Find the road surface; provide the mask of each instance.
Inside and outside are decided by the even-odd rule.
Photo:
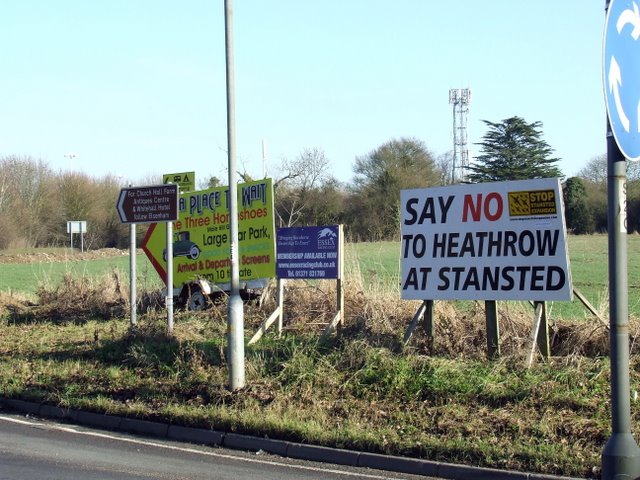
[[[197,446],[159,440],[151,440],[123,434],[100,431],[17,415],[0,414],[0,480],[94,480],[182,479],[232,480],[245,479],[276,480],[340,479],[355,480],[408,479],[427,479],[422,477],[326,464],[320,464],[281,458],[276,456]]]

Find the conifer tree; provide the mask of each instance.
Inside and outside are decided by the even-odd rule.
[[[587,205],[587,191],[583,180],[579,177],[571,177],[566,180],[563,185],[563,194],[565,206],[565,212],[566,226],[573,234],[592,234],[595,230],[595,222],[592,214]]]
[[[489,129],[479,144],[481,148],[481,154],[477,156],[474,163],[469,168],[468,179],[473,182],[485,182],[540,178],[562,177],[562,173],[556,164],[560,160],[552,156],[554,150],[542,139],[541,122],[528,123],[522,118],[515,116],[496,123],[484,120]]]

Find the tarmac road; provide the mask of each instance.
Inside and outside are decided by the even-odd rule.
[[[100,431],[12,414],[1,414],[0,419],[0,480],[71,480],[116,479],[120,480],[157,479],[235,479],[285,480],[332,479],[374,480],[383,479],[424,479],[428,478],[339,465],[323,464],[283,458],[265,454],[190,445],[162,440],[150,440],[125,434]]]

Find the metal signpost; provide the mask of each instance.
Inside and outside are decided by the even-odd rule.
[[[136,223],[129,224],[130,244],[129,249],[130,263],[130,290],[129,294],[130,306],[130,325],[131,329],[135,329],[137,326],[137,311],[136,307],[137,303],[137,298],[136,294],[137,290],[136,254],[137,247],[136,242]]]
[[[172,236],[172,222],[178,220],[178,186],[173,184],[123,188],[120,192],[116,206],[121,222],[130,224],[130,299],[131,317],[130,324],[133,329],[136,325],[136,271],[135,262],[136,254],[135,231],[135,223],[147,223],[166,222],[167,234],[167,273],[166,277],[167,293],[166,300],[168,330],[171,334],[173,327],[173,281],[172,277],[173,265]]]
[[[629,340],[626,227],[626,159],[640,160],[640,57],[640,15],[638,4],[631,0],[606,0],[606,16],[603,55],[603,75],[607,116],[608,196],[609,277],[610,291],[610,341],[612,434],[605,446],[602,455],[602,480],[633,479],[640,477],[640,450],[631,432],[629,360]]]
[[[230,244],[230,259],[231,289],[228,306],[228,334],[229,389],[233,391],[243,388],[245,383],[244,332],[244,313],[243,304],[240,294],[239,262],[238,253],[238,213],[237,190],[235,122],[235,96],[233,34],[233,0],[225,0],[224,4],[225,14],[225,46],[226,68],[227,102],[228,173],[229,184]]]

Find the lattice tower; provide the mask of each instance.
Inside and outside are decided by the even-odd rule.
[[[470,159],[468,144],[467,140],[468,136],[467,121],[469,110],[469,106],[471,99],[471,89],[449,89],[449,102],[453,107],[453,158],[451,174],[451,180],[453,184],[459,181],[465,181]]]

